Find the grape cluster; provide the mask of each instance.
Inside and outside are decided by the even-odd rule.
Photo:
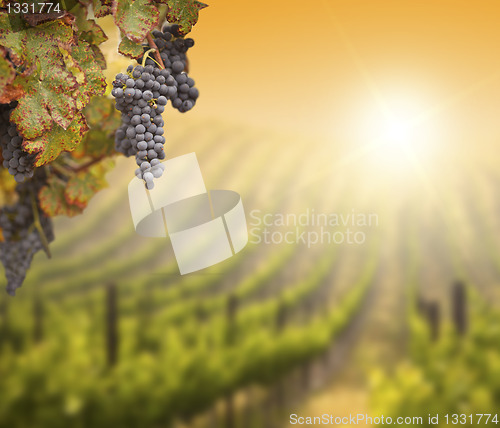
[[[42,212],[39,207],[38,192],[46,183],[46,175],[43,168],[37,168],[31,180],[26,181],[17,185],[16,190],[19,196],[18,201],[13,205],[3,207],[0,211],[0,228],[4,239],[0,243],[0,259],[4,266],[7,280],[7,293],[14,295],[17,288],[21,287],[31,263],[32,259],[36,253],[44,248],[44,239],[51,243],[54,239],[54,233],[51,219]],[[43,240],[40,235],[38,229],[34,227],[35,217],[34,209],[37,210],[40,223],[44,236]]]
[[[198,90],[194,87],[195,81],[184,72],[187,65],[187,50],[194,45],[194,40],[182,38],[176,25],[167,26],[161,31],[154,31],[153,35],[165,66],[163,70],[151,57],[140,58],[144,65],[129,66],[126,73],[119,73],[113,83],[112,93],[116,101],[116,107],[122,114],[122,124],[115,134],[115,149],[127,156],[135,156],[137,165],[136,176],[145,181],[146,188],[150,190],[154,188],[154,179],[162,176],[165,167],[161,162],[165,157],[164,146],[165,142],[164,131],[164,122],[162,116],[169,99],[173,107],[182,112],[187,112],[193,108],[199,95]],[[145,53],[150,48],[145,46]]]
[[[16,103],[8,105],[0,105],[0,147],[3,160],[3,165],[15,179],[19,183],[24,182],[26,178],[32,178],[34,171],[35,155],[25,152],[22,148],[23,139],[19,134],[15,125],[10,122],[10,115]]]
[[[157,30],[152,32],[155,43],[159,50],[165,68],[171,72],[176,81],[178,90],[174,97],[171,98],[172,106],[183,113],[189,111],[194,107],[199,96],[199,92],[195,85],[195,81],[183,70],[186,70],[188,61],[187,56],[187,51],[196,44],[192,38],[184,38],[179,34],[179,25],[166,25],[161,32]],[[148,58],[145,63],[152,66],[154,63],[153,59]],[[139,62],[143,59],[139,57]]]
[[[153,179],[162,177],[164,166],[159,162],[165,158],[164,147],[165,140],[164,133],[164,122],[161,114],[164,110],[167,103],[167,96],[176,90],[170,73],[167,69],[161,70],[150,65],[143,67],[139,65],[135,67],[129,66],[126,74],[119,73],[113,83],[112,95],[116,98],[116,108],[122,112],[122,124],[115,134],[115,148],[127,156],[135,155],[136,162],[139,167],[136,171],[136,175],[145,181],[147,189],[152,189],[154,185]]]

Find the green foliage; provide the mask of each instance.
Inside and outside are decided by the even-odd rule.
[[[110,165],[90,171],[77,169],[87,162],[114,156],[113,134],[120,123],[110,100],[103,96],[107,89],[103,71],[107,63],[99,47],[108,37],[94,19],[87,19],[88,9],[91,5],[97,18],[112,14],[117,25],[124,36],[119,47],[120,53],[131,58],[136,58],[142,54],[144,41],[148,33],[159,25],[161,3],[153,0],[118,1],[104,0],[91,0],[74,5],[59,18],[42,21],[37,25],[31,21],[15,15],[8,16],[7,11],[0,11],[0,103],[8,104],[16,99],[17,105],[11,116],[11,121],[16,124],[19,133],[24,138],[23,150],[36,155],[36,166],[49,165],[56,161],[68,167],[67,152],[75,152],[70,167],[77,170],[77,175],[71,177],[67,183],[71,183],[69,193],[63,192],[61,180],[53,179],[47,189],[42,191],[45,210],[52,215],[62,214],[73,215],[85,206],[92,195],[104,186],[96,176],[98,170],[107,171]],[[173,22],[179,22],[185,30],[197,22],[199,4],[190,0],[176,1],[169,13],[169,19]],[[86,109],[92,99],[96,100],[90,109]],[[92,110],[98,112],[92,118]],[[59,159],[63,153],[66,159]],[[50,167],[49,172],[57,170]]]
[[[167,0],[168,9],[167,16],[167,21],[178,23],[180,26],[180,31],[183,35],[189,33],[198,20],[199,11],[207,6],[207,5],[196,0]]]
[[[37,154],[36,166],[41,166],[53,161],[64,151],[72,151],[79,145],[84,135],[88,129],[85,118],[82,113],[78,113],[70,124],[66,129],[56,125],[48,132],[32,140],[25,140],[23,144],[23,149],[28,152]]]
[[[139,313],[134,317],[121,318],[122,342],[119,363],[111,369],[106,369],[104,344],[101,338],[104,296],[101,289],[89,296],[79,297],[77,307],[61,301],[47,305],[45,322],[49,335],[41,346],[35,346],[27,336],[31,323],[22,318],[12,319],[7,329],[18,333],[19,342],[17,352],[10,339],[4,341],[0,366],[0,389],[8,392],[0,404],[0,421],[6,426],[15,428],[25,426],[49,427],[86,425],[98,428],[111,426],[138,427],[154,427],[160,422],[165,425],[177,417],[189,417],[205,410],[220,398],[256,382],[265,385],[275,382],[285,374],[324,351],[357,313],[374,275],[373,258],[359,279],[334,306],[332,311],[319,316],[314,315],[304,324],[291,323],[278,332],[272,324],[264,323],[258,328],[249,328],[243,324],[231,325],[227,320],[216,315],[208,324],[200,324],[194,319],[182,326],[177,326],[168,321],[169,309],[168,305],[149,322]],[[228,327],[235,328],[236,341],[230,344],[225,337]],[[248,300],[248,305],[255,314],[263,302]],[[91,316],[86,309],[86,303],[94,308]],[[203,300],[210,300],[221,296],[208,296]],[[71,311],[71,322],[67,323],[68,311]],[[28,406],[31,412],[19,411]],[[274,297],[280,300],[280,292]],[[287,251],[281,257],[288,257]]]
[[[125,35],[129,39],[133,42],[140,43],[145,39],[148,33],[158,25],[160,14],[156,4],[153,0],[136,0],[132,2],[125,0],[118,0],[113,3],[113,13],[116,24]]]
[[[378,370],[372,377],[373,403],[374,412],[390,416],[411,416],[433,414],[468,414],[492,413],[498,407],[500,392],[500,312],[487,307],[477,296],[471,296],[471,329],[465,337],[459,336],[450,325],[445,325],[438,341],[432,343],[428,327],[423,319],[412,309],[410,317],[410,359],[397,367],[391,376]],[[469,419],[461,426],[477,426],[476,422]],[[441,426],[446,426],[445,421],[441,419]]]
[[[5,51],[3,48],[0,52],[3,52],[3,54],[0,58],[0,93],[2,94],[6,91],[7,87],[11,85],[14,80],[15,76],[15,71],[13,66],[10,62],[5,59]]]
[[[119,53],[125,56],[135,59],[141,56],[144,52],[142,45],[134,42],[130,40],[125,36],[123,36],[118,49]]]

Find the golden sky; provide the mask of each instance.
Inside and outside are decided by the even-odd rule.
[[[198,44],[190,51],[191,72],[202,94],[195,114],[228,118],[263,126],[289,130],[296,133],[326,135],[351,140],[367,138],[377,131],[377,123],[383,119],[384,108],[412,117],[423,112],[428,115],[423,124],[437,131],[436,138],[471,140],[497,138],[500,109],[500,2],[496,0],[312,0],[307,2],[294,0],[257,0],[244,2],[233,0],[209,0],[210,7],[200,12],[200,19],[192,34]]]

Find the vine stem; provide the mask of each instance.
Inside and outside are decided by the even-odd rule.
[[[73,168],[73,171],[76,173],[88,168],[104,159],[106,157],[102,156],[97,158],[96,158],[86,163],[75,168]]]
[[[161,68],[164,69],[165,67],[160,54],[159,50],[152,37],[150,33],[148,33],[147,36],[147,40],[150,47],[155,50],[154,53],[156,59]]]
[[[51,259],[51,254],[48,240],[43,230],[40,220],[36,199],[34,193],[30,188],[30,194],[34,219],[33,226],[37,229],[41,241],[48,258]]]
[[[77,166],[72,166],[67,164],[63,165],[60,165],[56,163],[52,163],[51,167],[53,167],[55,171],[65,176],[68,176],[68,174],[75,174],[90,167],[99,162],[105,158],[105,156],[101,156],[91,160],[84,164]]]

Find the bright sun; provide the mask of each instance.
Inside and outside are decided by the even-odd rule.
[[[407,121],[396,118],[388,121],[386,128],[386,136],[389,141],[396,145],[403,144],[408,144],[412,137],[412,131],[411,126]]]

